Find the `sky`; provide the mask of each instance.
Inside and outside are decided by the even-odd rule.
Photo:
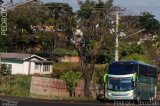
[[[137,14],[141,12],[142,11],[147,11],[153,14],[154,16],[155,14],[155,18],[160,21],[160,0],[114,0],[114,3],[112,3],[116,6],[119,6],[123,8],[125,8],[131,13]],[[44,3],[51,2],[59,2],[68,3],[72,8],[73,6],[73,10],[76,11],[80,8],[79,7],[77,3],[77,0],[40,0]],[[13,0],[13,2],[17,2],[24,1],[26,0]],[[5,2],[9,2],[11,0],[4,0]],[[94,0],[96,1],[98,0]],[[106,0],[102,0],[104,1]]]

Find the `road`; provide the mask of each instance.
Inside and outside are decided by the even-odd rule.
[[[141,102],[137,104],[133,103],[130,101],[121,101],[107,102],[91,101],[85,101],[81,102],[79,101],[75,101],[67,100],[69,101],[64,100],[66,101],[60,100],[62,101],[50,100],[46,100],[38,99],[28,98],[14,97],[4,96],[0,96],[0,106],[144,106],[148,105],[153,106],[160,106],[160,101],[155,101],[151,103],[152,102],[146,101],[141,101]]]
[[[46,100],[36,99],[26,98],[14,97],[4,96],[0,96],[0,106],[113,106],[113,104],[109,103],[104,103],[103,101],[103,103],[96,101],[80,102],[74,102],[70,100],[71,101],[62,101]]]

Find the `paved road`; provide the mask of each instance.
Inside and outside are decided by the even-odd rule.
[[[80,102],[66,101],[54,101],[48,100],[32,99],[28,98],[12,97],[4,96],[0,96],[0,106],[113,106],[113,104],[108,103],[104,103],[103,101],[103,103],[95,101],[84,102]]]
[[[142,106],[140,105],[144,106],[148,105],[153,106],[160,106],[160,101],[153,102],[153,103],[143,101],[139,103],[141,104],[134,104],[131,102],[125,101],[127,102],[121,101],[122,102],[117,101],[111,102],[107,102],[91,101],[80,102],[78,101],[74,102],[70,100],[71,101],[58,101],[48,100],[36,99],[26,98],[14,97],[4,96],[0,96],[0,106],[125,106],[123,105],[128,106]]]

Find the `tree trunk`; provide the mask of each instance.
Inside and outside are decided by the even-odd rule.
[[[87,97],[91,97],[90,85],[91,79],[85,78],[84,87],[84,96]]]

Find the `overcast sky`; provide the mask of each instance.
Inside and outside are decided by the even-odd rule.
[[[126,8],[130,9],[128,10],[135,13],[139,13],[141,11],[146,11],[151,12],[154,16],[155,14],[156,20],[157,18],[160,22],[160,0],[114,0],[114,5]],[[60,2],[69,3],[70,6],[73,7],[74,12],[75,11],[79,9],[79,7],[77,3],[77,0],[40,0],[45,3],[50,2]],[[15,2],[24,1],[26,0],[13,0]],[[4,0],[5,2],[9,2],[11,0]],[[96,1],[98,0],[94,0]]]

